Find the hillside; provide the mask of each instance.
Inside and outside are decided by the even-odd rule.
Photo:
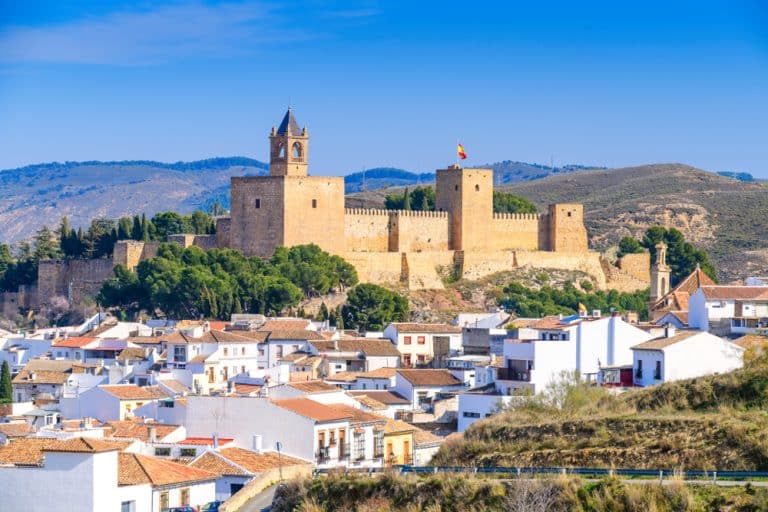
[[[432,462],[437,465],[622,467],[627,468],[678,468],[708,470],[768,470],[768,420],[764,413],[768,388],[768,360],[763,357],[732,373],[665,384],[651,388],[629,391],[617,397],[601,389],[578,385],[563,398],[564,407],[553,407],[548,399],[532,401],[527,405],[476,423],[461,436],[445,444]]]
[[[554,176],[533,182],[517,183],[504,189],[528,198],[542,208],[553,202],[582,202],[585,206],[587,226],[593,248],[604,250],[626,235],[638,236],[650,225],[674,227],[682,231],[688,240],[707,249],[719,271],[721,280],[726,281],[768,272],[768,189],[763,183],[736,180],[680,164],[659,164],[608,170],[588,171],[562,176]]]
[[[233,176],[265,174],[267,165],[259,161],[241,157],[235,157],[169,164],[147,161],[50,163],[0,171],[0,241],[5,243],[14,242],[29,237],[44,224],[53,227],[58,226],[62,216],[69,216],[72,226],[87,226],[94,217],[105,216],[110,218],[145,213],[150,216],[159,211],[173,210],[184,214],[211,204],[222,194],[228,199],[229,179]]]
[[[584,203],[591,248],[606,251],[624,236],[641,236],[648,226],[659,225],[676,228],[683,232],[687,239],[709,251],[723,282],[768,272],[768,189],[765,182],[741,180],[712,173],[681,164],[658,164],[626,168],[603,170],[586,170],[503,186],[499,189],[518,194],[533,201],[543,213],[548,204],[559,202]],[[382,207],[386,193],[402,193],[402,188],[392,188],[348,195],[347,204],[353,207]]]

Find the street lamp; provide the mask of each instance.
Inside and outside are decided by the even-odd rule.
[[[282,443],[278,441],[277,443],[276,441],[276,449],[278,454],[279,476],[280,481],[282,482],[283,478],[282,468],[281,455]]]

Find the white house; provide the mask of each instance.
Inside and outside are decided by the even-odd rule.
[[[719,335],[733,334],[738,335],[756,332],[761,329],[766,330],[768,326],[768,286],[713,286],[701,286],[689,299],[689,326],[694,329],[710,331]]]
[[[349,462],[347,454],[340,446],[350,442],[353,436],[353,414],[336,404],[328,405],[305,397],[274,400],[258,397],[220,396],[188,396],[187,433],[191,436],[209,436],[214,433],[234,439],[240,447],[275,449],[277,441],[281,443],[283,453],[296,458],[312,461],[320,467],[346,466]],[[358,467],[381,467],[381,458],[373,457],[358,461]],[[365,440],[366,446],[375,440]]]
[[[632,347],[634,383],[639,386],[647,386],[666,382],[731,371],[742,367],[744,348],[734,343],[704,331],[692,330],[678,331],[670,326],[665,337],[651,340]]]
[[[443,324],[399,323],[391,323],[384,329],[384,337],[392,341],[401,355],[401,366],[406,368],[415,367],[426,367],[441,368],[448,357],[462,353],[462,331],[460,327]]]
[[[108,421],[121,420],[134,416],[135,410],[145,405],[167,399],[172,395],[157,386],[140,387],[132,384],[122,385],[100,385],[76,394],[63,396],[60,401],[61,411],[66,419],[92,417],[104,422]]]
[[[599,368],[606,365],[629,365],[632,361],[631,347],[653,338],[651,334],[624,321],[617,313],[609,317],[584,317],[574,316],[562,318],[555,316],[546,317],[531,326],[540,335],[538,340],[509,340],[504,343],[504,367],[497,370],[496,388],[503,394],[510,394],[513,389],[525,388],[535,393],[542,391],[548,384],[557,379],[565,372],[578,372],[586,380],[596,380]]]
[[[392,390],[411,402],[413,409],[419,409],[428,408],[437,397],[442,394],[453,394],[466,388],[465,384],[459,380],[447,370],[441,369],[401,369],[396,372],[395,385]]]
[[[492,390],[488,391],[469,391],[458,394],[458,415],[457,432],[463,432],[473,423],[483,418],[491,416],[497,413],[504,407],[509,406],[516,397],[507,395],[502,395]]]
[[[100,383],[107,381],[108,377],[103,367],[93,364],[88,364],[62,360],[58,361],[39,359],[33,359],[12,380],[14,400],[18,402],[30,401],[39,398],[44,398],[58,400],[67,394],[68,390],[75,389],[87,390]]]
[[[120,452],[125,443],[79,437],[67,440],[43,439],[20,439],[0,448],[0,479],[3,483],[3,509],[42,512],[63,508],[86,512],[137,512],[163,509],[184,504],[201,505],[214,500],[216,475],[203,470],[132,453]]]
[[[395,368],[400,366],[400,353],[395,345],[389,339],[357,338],[340,338],[332,340],[312,341],[310,345],[311,353],[322,357],[321,372],[327,377],[331,377],[340,372],[367,372],[377,370],[381,368]]]
[[[51,351],[52,339],[43,339],[19,337],[18,335],[7,335],[9,336],[0,338],[0,364],[4,361],[8,362],[12,374],[16,374],[31,360],[42,356]]]

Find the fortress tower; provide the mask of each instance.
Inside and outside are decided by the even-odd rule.
[[[449,246],[451,250],[462,251],[485,250],[488,246],[488,242],[491,230],[491,221],[493,217],[493,171],[489,169],[463,169],[456,165],[452,165],[445,169],[438,170],[436,174],[436,207],[438,211],[444,211],[448,213],[449,221]]]
[[[340,177],[308,176],[308,154],[309,136],[306,128],[300,129],[290,107],[278,128],[273,127],[270,136],[270,175],[255,177],[232,177],[231,182],[231,219],[225,244],[250,256],[270,257],[278,246],[290,246],[313,243],[333,254],[341,254],[345,251],[344,232],[344,179]]]

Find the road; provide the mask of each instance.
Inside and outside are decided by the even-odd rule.
[[[277,487],[277,485],[272,485],[252,498],[241,507],[238,512],[268,512],[271,508],[272,501]]]

